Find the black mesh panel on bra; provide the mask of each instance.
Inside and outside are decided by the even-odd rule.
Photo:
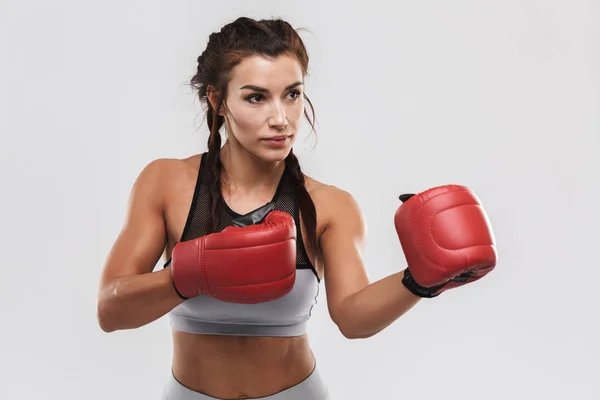
[[[315,269],[307,256],[300,229],[299,214],[299,209],[296,200],[295,190],[293,180],[290,171],[286,167],[273,198],[274,205],[274,209],[286,212],[294,217],[297,229],[297,249],[296,253],[297,269],[311,269],[318,280],[318,276]],[[191,240],[209,234],[211,230],[209,224],[210,209],[209,202],[209,192],[203,175],[206,153],[202,154],[200,169],[193,199],[191,207],[181,241]],[[222,231],[225,227],[233,225],[233,220],[241,215],[236,213],[232,210],[223,202],[219,225],[217,231]]]

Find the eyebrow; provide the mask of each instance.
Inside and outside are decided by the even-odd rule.
[[[252,85],[245,85],[240,88],[240,90],[247,89],[248,89],[263,93],[269,93],[268,89]],[[298,81],[294,83],[293,83],[285,88],[285,90],[288,90],[298,86],[303,85],[303,82],[299,81]]]

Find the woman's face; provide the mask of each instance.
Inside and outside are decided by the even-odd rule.
[[[228,129],[229,140],[263,160],[268,161],[281,161],[288,155],[295,141],[298,128],[304,112],[303,77],[301,66],[294,56],[282,55],[276,58],[267,58],[263,56],[252,56],[245,59],[232,70],[227,89],[227,97],[223,110]]]

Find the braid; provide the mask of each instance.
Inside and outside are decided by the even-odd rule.
[[[222,164],[220,158],[221,136],[219,131],[224,122],[224,117],[217,113],[209,106],[207,113],[207,121],[211,129],[207,145],[208,149],[206,165],[207,171],[205,175],[208,181],[210,209],[209,225],[212,231],[216,232],[220,222],[220,217],[222,208],[221,185],[221,178]],[[222,96],[216,108],[218,110],[222,106],[223,99]]]
[[[320,252],[317,240],[316,221],[317,223],[316,209],[312,200],[305,186],[305,177],[302,171],[298,160],[292,150],[284,161],[291,172],[292,178],[294,180],[295,192],[298,202],[300,212],[308,234],[308,246],[316,258],[320,255]]]

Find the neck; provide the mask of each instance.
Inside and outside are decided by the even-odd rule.
[[[220,152],[220,157],[225,174],[223,181],[227,190],[233,190],[248,194],[257,194],[265,191],[274,191],[278,184],[285,168],[285,161],[271,162],[265,162],[242,148],[227,140]]]

